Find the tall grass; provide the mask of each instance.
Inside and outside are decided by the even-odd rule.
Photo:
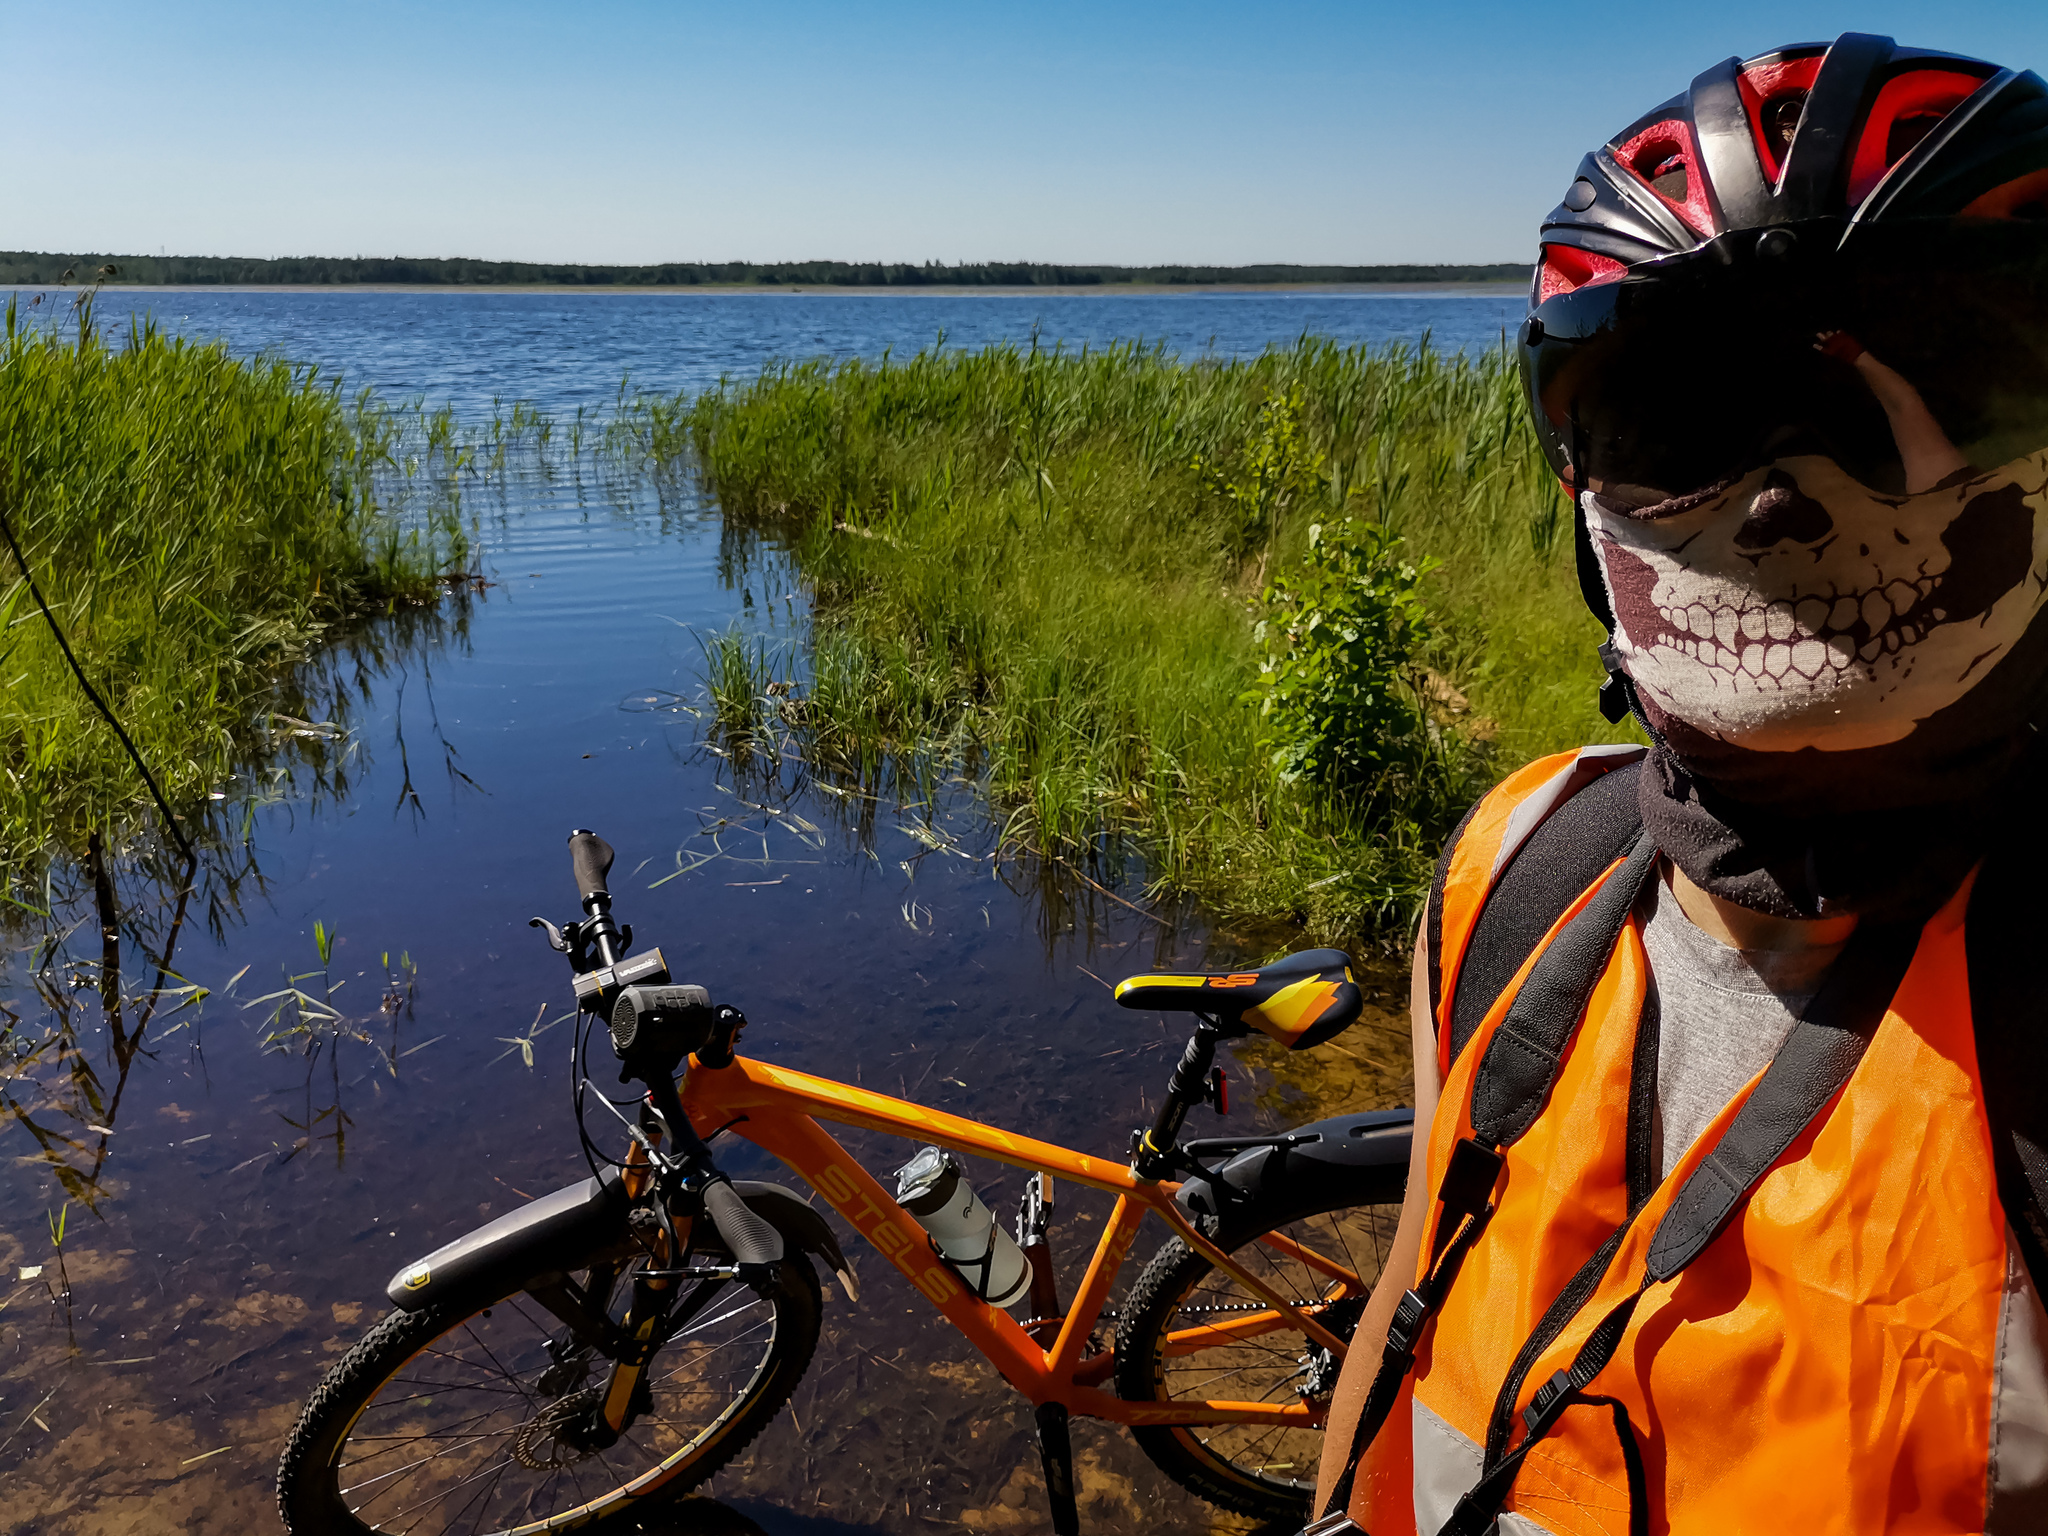
[[[70,329],[26,325],[10,301],[0,346],[0,500],[35,575],[88,675],[129,731],[175,807],[196,816],[240,769],[273,753],[279,736],[313,727],[291,713],[306,697],[289,674],[317,644],[360,615],[431,601],[467,552],[451,488],[419,473],[446,447],[447,421],[423,416],[409,427],[401,415],[282,361],[240,361],[218,345],[193,345],[136,325],[119,345],[101,339],[84,313]],[[79,860],[95,835],[117,848],[152,825],[142,780],[63,662],[12,561],[0,560],[0,856],[18,876],[53,854]]]
[[[693,460],[729,518],[788,538],[818,594],[808,694],[794,716],[814,755],[868,774],[906,756],[945,757],[984,777],[1019,845],[1074,862],[1134,849],[1159,887],[1195,894],[1227,918],[1277,920],[1331,938],[1398,931],[1412,912],[1443,834],[1494,772],[1543,750],[1613,734],[1593,706],[1596,630],[1575,595],[1567,510],[1534,447],[1511,362],[1501,354],[1444,356],[1427,345],[1368,350],[1307,338],[1254,359],[1180,361],[1155,348],[931,350],[904,361],[785,364],[694,398],[638,400],[607,429],[609,450],[664,465]],[[1303,562],[1312,526],[1347,517],[1387,525],[1409,557],[1436,557],[1422,589],[1431,620],[1411,682],[1432,761],[1364,794],[1290,778],[1275,761],[1256,709],[1263,590]]]

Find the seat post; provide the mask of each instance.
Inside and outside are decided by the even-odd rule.
[[[1210,1098],[1210,1075],[1221,1030],[1214,1018],[1203,1013],[1174,1072],[1152,1129],[1134,1134],[1132,1169],[1140,1178],[1153,1181],[1171,1176],[1177,1169],[1172,1153],[1189,1108]]]

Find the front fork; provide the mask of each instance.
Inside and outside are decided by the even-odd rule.
[[[636,1279],[632,1303],[621,1327],[634,1346],[631,1354],[615,1362],[599,1414],[600,1423],[591,1425],[596,1437],[608,1436],[607,1445],[627,1428],[637,1409],[634,1400],[654,1351],[654,1335],[668,1312],[666,1292],[672,1283],[665,1280]],[[666,1247],[665,1237],[659,1245]]]
[[[613,1445],[646,1405],[641,1386],[658,1341],[657,1334],[670,1311],[673,1280],[641,1274],[635,1277],[631,1301],[624,1317],[616,1327],[606,1327],[609,1339],[603,1352],[612,1358],[612,1370],[601,1400],[570,1437],[586,1449],[601,1450]],[[636,1141],[627,1152],[623,1180],[627,1194],[636,1201],[651,1185],[654,1171],[644,1148]],[[671,1269],[674,1255],[666,1228],[647,1233],[654,1268]],[[673,1222],[677,1242],[687,1251],[694,1219],[687,1216]],[[563,1340],[564,1351],[574,1347],[573,1336]]]

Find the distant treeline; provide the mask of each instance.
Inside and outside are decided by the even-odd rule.
[[[1531,269],[1524,264],[1331,266],[1273,264],[1235,267],[1171,266],[1065,266],[1037,263],[895,264],[818,261],[777,263],[668,263],[646,266],[571,265],[450,258],[305,257],[272,259],[72,253],[0,252],[0,289],[90,282],[103,268],[114,267],[109,284],[168,285],[549,285],[603,287],[771,286],[834,287],[1181,285],[1393,284],[1527,281]]]

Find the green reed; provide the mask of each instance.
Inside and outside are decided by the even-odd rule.
[[[71,327],[31,326],[10,300],[0,347],[0,497],[36,577],[88,674],[134,739],[174,806],[197,822],[238,771],[274,755],[277,737],[314,731],[293,667],[357,617],[433,601],[466,556],[454,476],[468,453],[448,413],[400,412],[280,360],[246,361],[136,325],[119,345],[100,338],[84,314]],[[11,561],[0,551],[0,620],[0,856],[21,876],[52,855],[77,860],[96,832],[116,847],[154,828],[143,786],[128,757],[71,676]]]
[[[1252,359],[1181,361],[1156,348],[928,350],[906,360],[778,365],[695,398],[629,400],[605,430],[608,453],[658,467],[694,462],[729,519],[787,537],[817,592],[808,694],[792,717],[814,758],[869,774],[907,758],[940,759],[985,777],[1018,847],[1074,863],[1136,850],[1158,887],[1196,894],[1226,919],[1277,921],[1331,938],[1399,932],[1411,917],[1440,839],[1492,774],[1538,753],[1613,735],[1594,707],[1596,630],[1577,599],[1567,510],[1535,447],[1509,357],[1445,355],[1430,347],[1352,348],[1310,338]],[[1364,794],[1284,780],[1245,695],[1256,685],[1261,588],[1302,559],[1311,524],[1343,516],[1384,522],[1436,566],[1425,583],[1431,635],[1413,687],[1432,762]]]

